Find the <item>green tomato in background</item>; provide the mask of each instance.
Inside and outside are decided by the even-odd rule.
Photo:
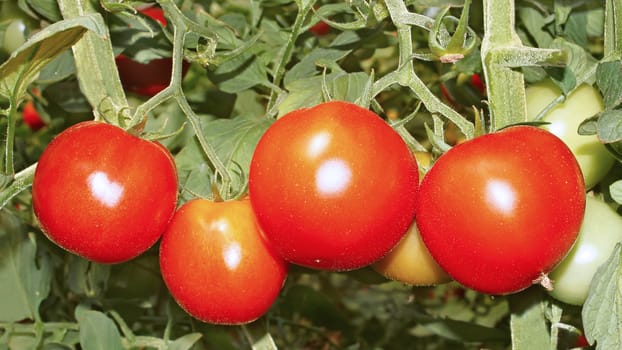
[[[596,135],[578,135],[578,126],[586,119],[602,111],[604,107],[602,97],[597,89],[587,84],[583,84],[570,94],[563,103],[559,104],[548,112],[541,121],[550,122],[543,127],[562,139],[569,147],[577,159],[584,176],[586,191],[602,180],[614,163],[614,158],[599,140]],[[530,86],[526,89],[527,109],[527,117],[531,120],[537,116],[541,110],[563,93],[550,79]]]
[[[596,197],[588,196],[586,200],[586,207],[585,214],[578,238],[570,252],[562,261],[549,275],[554,284],[554,288],[549,294],[555,298],[566,303],[576,305],[582,305],[587,297],[591,281],[596,271],[611,255],[617,242],[622,241],[622,217],[610,206]]]

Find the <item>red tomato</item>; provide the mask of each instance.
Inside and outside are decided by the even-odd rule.
[[[168,57],[151,60],[147,63],[136,62],[124,54],[121,54],[116,57],[116,62],[120,78],[125,89],[130,92],[145,96],[154,96],[168,86],[170,82],[172,70],[172,59]],[[158,7],[149,7],[140,10],[140,12],[156,20],[166,27],[167,24],[162,9]],[[190,66],[185,60],[182,67],[182,74],[185,75]]]
[[[331,29],[331,28],[326,22],[320,21],[314,25],[309,28],[309,32],[317,36],[323,36],[329,33]]]
[[[268,244],[258,227],[249,200],[214,202],[203,199],[196,199],[186,203],[177,211],[161,241],[160,250],[160,263],[162,275],[166,284],[176,301],[192,316],[205,322],[220,324],[241,324],[251,322],[266,313],[279,295],[287,274],[287,264]]]
[[[33,184],[33,207],[42,229],[51,240],[67,250],[90,260],[101,263],[119,263],[134,258],[152,246],[161,236],[174,212],[177,198],[177,178],[175,165],[169,152],[160,144],[144,140],[130,134],[118,127],[99,122],[90,121],[77,124],[60,133],[44,150],[35,172]]]
[[[353,104],[341,101],[333,101],[310,108],[293,111],[275,122],[260,139],[251,162],[249,176],[249,195],[260,225],[268,238],[284,258],[293,263],[312,268],[331,270],[349,270],[366,266],[382,257],[403,237],[413,219],[415,194],[418,187],[418,169],[415,158],[399,135],[376,114]]]
[[[416,219],[422,237],[431,254],[443,269],[458,282],[477,291],[493,294],[505,294],[519,291],[530,286],[553,268],[567,253],[576,239],[582,222],[585,205],[584,183],[579,166],[571,151],[561,140],[549,132],[530,126],[515,126],[467,141],[452,148],[438,159],[423,179],[417,198]]]
[[[46,125],[41,118],[32,101],[27,101],[24,106],[22,114],[24,123],[29,126],[31,130],[35,131],[40,129]]]

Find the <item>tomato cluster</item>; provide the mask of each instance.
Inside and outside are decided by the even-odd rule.
[[[433,285],[454,280],[467,287],[489,294],[512,294],[537,283],[547,284],[549,272],[559,285],[551,295],[569,303],[583,303],[592,274],[621,237],[622,220],[610,207],[594,198],[586,198],[586,183],[574,149],[549,131],[532,126],[513,126],[463,142],[438,157],[424,175],[417,161],[431,158],[416,157],[398,133],[374,112],[349,102],[333,101],[290,112],[275,121],[261,137],[253,153],[248,174],[248,198],[223,201],[193,199],[177,207],[178,180],[173,156],[161,144],[142,139],[120,128],[100,122],[82,122],[62,132],[48,146],[39,160],[33,183],[33,208],[44,233],[60,246],[87,259],[102,263],[121,263],[139,256],[160,239],[159,258],[162,277],[173,298],[192,316],[207,323],[242,324],[258,319],[270,309],[285,283],[289,263],[319,270],[344,271],[370,266],[385,277],[413,285]],[[612,232],[596,234],[595,222],[611,222]],[[593,261],[577,258],[584,249],[600,252]],[[579,290],[566,281],[578,275],[587,282]]]

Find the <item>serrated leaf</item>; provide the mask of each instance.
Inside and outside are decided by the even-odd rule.
[[[318,75],[318,68],[317,64],[319,61],[330,62],[335,62],[349,54],[350,50],[337,49],[333,48],[327,48],[317,47],[302,58],[300,62],[293,66],[286,74],[284,78],[285,87],[287,87],[298,80],[311,77]]]
[[[52,273],[51,264],[45,256],[41,256],[37,263],[36,258],[37,245],[35,238],[32,234],[27,234],[19,220],[4,210],[0,212],[0,311],[0,322],[13,322],[25,319],[35,319],[38,314],[39,305],[49,294]]]
[[[612,110],[610,111],[605,111],[601,113],[598,119],[598,128],[597,133],[598,137],[602,142],[607,143],[611,143],[616,142],[622,140],[622,110]]]
[[[223,91],[229,93],[237,93],[268,82],[267,73],[265,65],[251,52],[245,52],[219,65],[212,71],[208,71],[208,75],[213,82]]]
[[[566,95],[575,88],[583,83],[593,83],[598,63],[595,58],[591,55],[582,47],[566,40],[562,38],[556,38],[551,44],[550,48],[563,50],[567,55],[567,65],[563,68],[548,68],[549,73],[555,82]]]
[[[532,7],[527,6],[518,8],[518,16],[530,35],[535,41],[538,47],[549,47],[549,46],[553,40],[553,35],[545,29],[548,23],[549,19],[544,16],[540,11]]]
[[[169,350],[188,350],[202,337],[202,333],[191,333],[183,336],[170,343],[167,348]]]
[[[279,117],[296,109],[313,106],[323,101],[322,92],[323,84],[325,84],[328,92],[333,100],[341,100],[355,103],[359,97],[363,95],[370,76],[362,72],[356,73],[333,73],[323,76],[316,76],[295,81],[287,86],[289,93],[285,99],[279,105]]]
[[[98,311],[90,310],[79,307],[75,310],[75,315],[80,327],[80,345],[83,350],[123,350],[123,348],[121,336],[114,322],[104,314]]]
[[[613,200],[619,204],[622,204],[622,180],[618,180],[610,185],[609,190],[610,190],[610,194]]]
[[[596,349],[601,350],[618,349],[622,348],[622,244],[618,243],[609,259],[599,268],[594,276],[591,284],[589,293],[582,310],[582,317],[586,337],[591,345],[596,342]]]
[[[599,64],[596,73],[596,81],[599,88],[602,93],[606,109],[612,109],[622,103],[622,84],[619,83],[622,81],[622,61],[618,60],[617,61],[603,62]]]
[[[7,97],[14,96],[21,97],[25,92],[29,84],[33,82],[38,76],[43,67],[83,37],[87,30],[100,31],[101,27],[92,16],[83,16],[54,23],[34,35],[11,55],[0,67],[0,95]]]

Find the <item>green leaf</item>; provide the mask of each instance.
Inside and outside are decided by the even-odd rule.
[[[75,255],[71,255],[68,270],[68,282],[70,288],[74,293],[92,298],[101,295],[105,289],[110,275],[110,271],[111,265],[98,264],[84,259]]]
[[[110,39],[110,34],[102,16],[95,10],[91,1],[79,2],[75,0],[60,0],[59,3],[64,17],[74,21],[82,13],[87,13],[93,25],[97,29],[85,33],[84,38],[74,45],[73,50],[78,78],[82,91],[93,108],[101,105],[104,100],[112,103],[113,108],[106,111],[101,111],[108,120],[116,120],[118,116],[118,111],[127,106],[124,90],[121,84]]]
[[[597,342],[596,350],[620,349],[622,346],[622,244],[618,243],[609,259],[599,268],[593,278],[588,296],[582,310],[582,317],[586,337],[591,345]]]
[[[58,4],[56,1],[36,0],[26,0],[29,6],[36,12],[47,19],[51,22],[56,22],[61,20],[62,18]]]
[[[237,93],[268,82],[266,68],[263,62],[258,59],[252,52],[245,52],[219,65],[212,71],[208,71],[208,76],[222,91],[230,93]]]
[[[167,350],[188,350],[202,337],[202,333],[189,333],[177,339],[168,345]]]
[[[37,246],[34,234],[27,234],[24,227],[17,218],[4,209],[0,213],[0,311],[0,321],[7,322],[13,322],[25,319],[37,319],[39,304],[49,295],[52,272],[51,262],[44,256],[40,256],[37,262]]]
[[[114,322],[104,314],[98,311],[90,310],[81,307],[77,307],[75,312],[75,316],[80,326],[80,345],[83,350],[123,350],[123,348],[121,336]]]
[[[512,350],[548,349],[550,345],[550,341],[549,330],[547,326],[545,313],[546,307],[542,293],[540,289],[531,288],[521,293],[510,296],[511,319],[510,324],[512,335]]]
[[[622,81],[622,61],[618,60],[617,61],[603,62],[599,64],[596,73],[596,82],[599,88],[602,93],[606,109],[613,109],[622,103],[622,84],[619,83]]]
[[[40,84],[48,84],[61,81],[73,75],[75,75],[76,71],[75,63],[71,52],[68,48],[43,68],[36,82]]]
[[[288,96],[283,100],[279,106],[279,115],[281,116],[296,109],[312,106],[322,102],[323,85],[326,85],[327,90],[333,100],[343,100],[355,103],[359,97],[363,95],[364,91],[369,79],[368,74],[361,72],[356,73],[333,73],[323,76],[316,76],[309,78],[297,80],[286,86],[289,92]]]
[[[622,110],[613,110],[609,111],[605,111],[601,113],[598,119],[598,130],[597,134],[599,139],[604,143],[610,143],[617,142],[622,140]]]
[[[549,73],[555,82],[566,95],[576,87],[584,83],[593,84],[598,64],[597,60],[592,56],[582,47],[560,38],[556,38],[551,44],[551,48],[563,50],[567,53],[567,65],[563,68],[552,68],[548,69]]]
[[[622,180],[618,180],[610,185],[609,190],[610,190],[610,194],[613,200],[619,204],[622,204]]]
[[[334,62],[346,56],[351,51],[340,49],[335,49],[318,47],[313,50],[303,57],[301,61],[292,67],[286,74],[284,78],[284,82],[286,87],[290,86],[293,83],[298,80],[315,76],[319,74],[318,66],[318,62],[322,61],[325,62]]]
[[[550,32],[546,30],[549,20],[538,10],[532,7],[527,6],[518,8],[518,16],[532,38],[534,39],[537,46],[545,48],[549,46],[553,40],[553,37]]]
[[[67,49],[73,45],[89,30],[97,31],[101,29],[96,22],[95,18],[91,16],[85,16],[54,23],[34,35],[11,55],[9,59],[0,66],[0,95],[7,97],[15,96],[19,99],[23,96],[29,84],[38,78],[39,74],[43,67]]]

